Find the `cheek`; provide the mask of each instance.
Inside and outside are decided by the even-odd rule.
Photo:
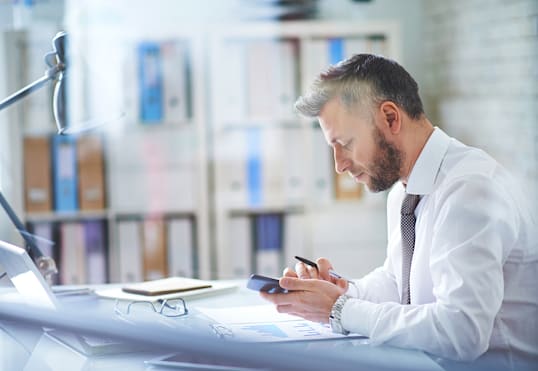
[[[353,161],[356,164],[365,167],[372,163],[375,156],[375,151],[372,147],[370,143],[362,143],[355,147],[352,155]]]

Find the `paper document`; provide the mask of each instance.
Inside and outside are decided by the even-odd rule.
[[[356,337],[363,337],[358,335],[352,335],[348,336],[340,334],[333,333],[329,325],[322,324],[306,320],[300,317],[279,313],[273,305],[260,305],[258,306],[246,306],[222,308],[211,308],[197,307],[198,311],[217,322],[218,323],[211,326],[219,336],[241,341],[270,342],[295,341],[325,339],[332,339]]]

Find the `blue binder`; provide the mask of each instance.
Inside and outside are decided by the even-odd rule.
[[[328,40],[329,56],[329,62],[332,66],[333,65],[338,63],[344,59],[344,43],[342,38],[332,38]]]
[[[273,276],[279,274],[282,267],[283,237],[282,216],[278,214],[267,214],[263,215],[259,215],[255,217],[255,229],[256,271],[263,275]]]
[[[162,122],[163,118],[163,87],[162,62],[160,48],[160,44],[155,42],[143,42],[138,45],[140,100],[140,119],[143,124],[157,124]]]
[[[262,204],[262,162],[263,162],[261,150],[262,142],[261,138],[262,134],[260,128],[251,128],[247,130],[247,170],[247,189],[249,205],[252,206],[258,206]]]
[[[78,200],[78,182],[77,169],[76,140],[74,136],[68,136],[54,135],[52,138],[52,159],[53,179],[54,201],[54,209],[59,212],[70,211],[75,211],[79,209]]]
[[[256,216],[256,250],[275,250],[282,251],[282,216],[278,214],[267,214]]]

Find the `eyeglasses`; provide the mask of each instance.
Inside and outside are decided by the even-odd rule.
[[[181,298],[168,300],[166,299],[155,302],[147,301],[138,301],[124,302],[116,299],[114,310],[116,314],[125,316],[132,314],[135,312],[142,311],[146,308],[150,308],[154,312],[167,317],[180,317],[188,314],[188,310],[185,301]]]

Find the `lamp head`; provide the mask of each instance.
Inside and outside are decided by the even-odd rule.
[[[56,124],[59,134],[64,134],[67,126],[67,111],[66,98],[67,96],[66,91],[67,87],[66,78],[66,70],[67,66],[66,53],[67,35],[65,31],[60,31],[54,38],[52,42],[53,50],[51,54],[56,60],[54,64],[58,69],[57,79],[54,87],[53,100],[53,111]],[[47,63],[51,64],[50,59]]]
[[[65,31],[61,31],[56,34],[52,41],[53,49],[53,50],[56,56],[58,65],[59,63],[66,65],[65,50],[67,37],[67,33]]]

